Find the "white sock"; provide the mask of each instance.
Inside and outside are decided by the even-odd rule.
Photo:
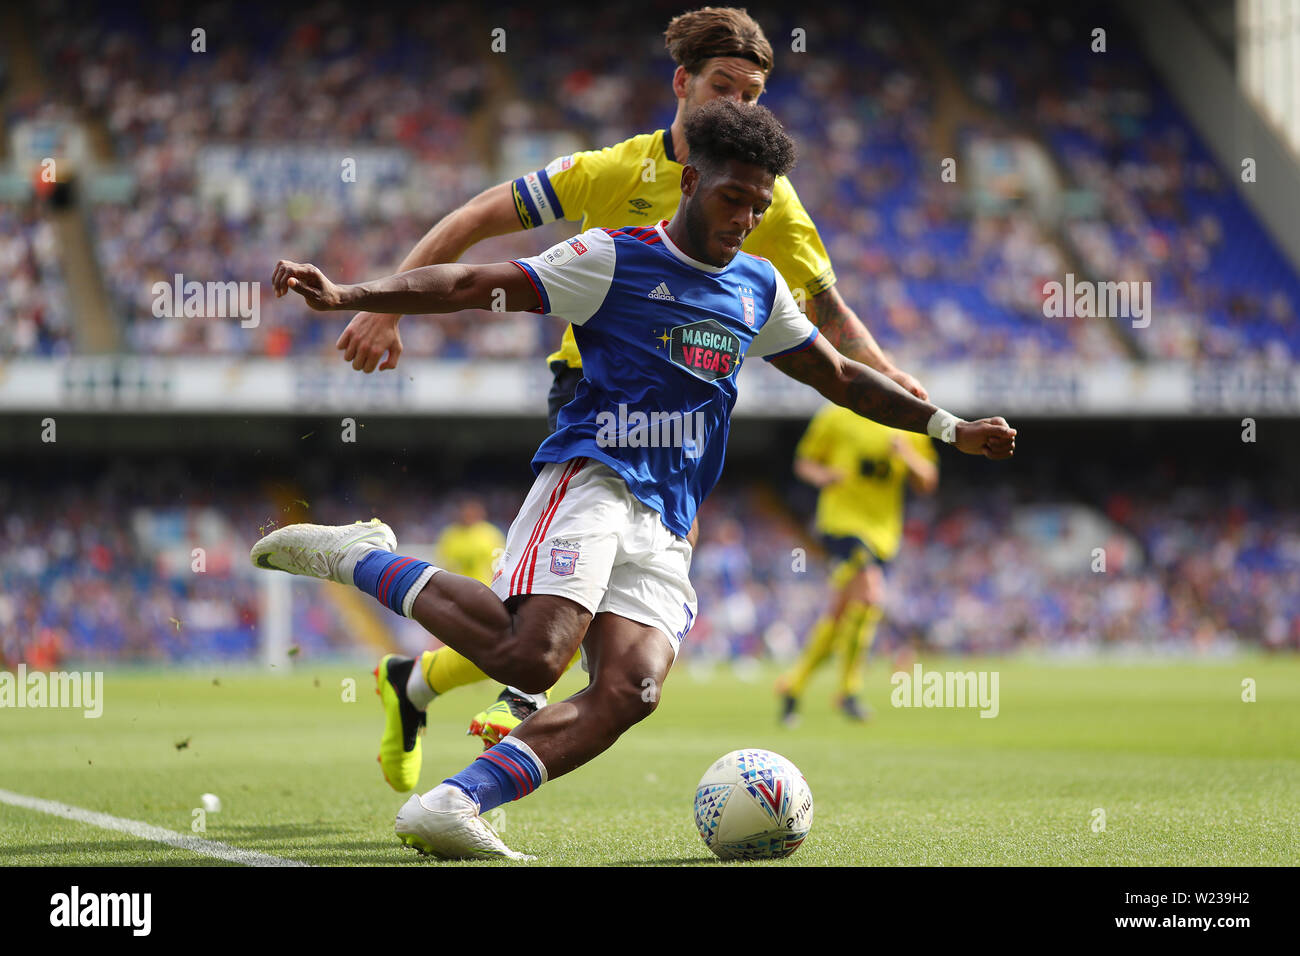
[[[410,673],[406,686],[406,695],[413,705],[419,710],[424,711],[432,701],[438,695],[429,685],[424,675],[422,663],[424,655],[422,653],[415,661]]]
[[[432,577],[441,569],[431,565],[422,572],[409,588],[404,596],[402,603],[402,615],[411,619],[414,603],[419,593],[427,584]]]
[[[534,751],[524,742],[518,738],[513,736],[509,736],[502,742],[507,742],[512,746],[520,750],[531,759],[538,769],[540,774],[541,780],[538,786],[546,783],[548,779],[548,774],[545,765]]]

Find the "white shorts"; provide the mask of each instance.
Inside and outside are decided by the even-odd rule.
[[[666,529],[659,514],[635,497],[615,472],[601,462],[577,457],[567,462],[544,465],[507,534],[506,548],[490,587],[503,600],[516,595],[540,594],[559,595],[575,601],[593,614],[610,612],[659,629],[669,638],[675,655],[697,614],[697,599],[688,577],[692,551],[686,540]]]

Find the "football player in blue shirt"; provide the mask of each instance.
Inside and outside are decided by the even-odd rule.
[[[487,856],[523,857],[504,844],[480,815],[590,761],[656,708],[664,680],[696,614],[696,597],[688,578],[691,549],[686,539],[696,511],[721,474],[739,368],[754,355],[861,415],[897,428],[930,434],[968,453],[1002,460],[1014,454],[1016,432],[1000,417],[967,423],[908,392],[883,375],[836,352],[798,309],[784,280],[768,261],[739,251],[771,201],[773,182],[794,165],[795,145],[767,109],[720,98],[700,108],[686,124],[690,158],[681,178],[682,199],[672,219],[651,227],[589,230],[535,257],[489,265],[439,264],[352,286],[335,284],[313,266],[281,260],[272,278],[277,296],[295,290],[315,309],[409,314],[454,312],[468,308],[541,311],[572,323],[584,360],[584,380],[532,461],[537,478],[509,532],[503,562],[490,587],[396,553],[396,536],[378,519],[349,526],[291,525],[262,538],[251,551],[256,566],[353,584],[435,634],[495,679],[533,693],[550,688],[580,647],[591,682],[582,692],[534,713],[502,741],[426,794],[413,794],[397,815],[396,830],[403,843],[447,859]]]

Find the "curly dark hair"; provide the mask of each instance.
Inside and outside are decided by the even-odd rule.
[[[689,153],[688,162],[709,177],[717,172],[723,163],[734,160],[762,167],[776,177],[786,175],[795,164],[797,152],[795,144],[768,108],[753,104],[739,104],[729,99],[717,98],[694,110],[684,123]]]
[[[712,58],[734,56],[747,59],[759,66],[766,78],[773,68],[773,50],[758,23],[751,18],[743,8],[726,8],[705,7],[681,14],[673,19],[665,32],[665,45],[676,63],[686,68],[689,73],[698,74],[706,61]]]

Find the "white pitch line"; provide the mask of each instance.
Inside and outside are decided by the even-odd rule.
[[[252,866],[309,866],[307,864],[192,836],[141,822],[0,789],[0,802],[131,835],[138,838],[165,844],[231,862]]]

